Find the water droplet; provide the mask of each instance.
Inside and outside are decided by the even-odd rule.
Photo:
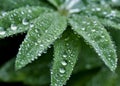
[[[51,73],[52,74],[53,74],[52,70]]]
[[[93,29],[90,31],[94,32],[97,30]]]
[[[68,41],[69,39],[69,37],[65,38],[65,41]]]
[[[107,12],[103,12],[104,15],[107,15]]]
[[[115,3],[119,1],[117,0],[112,0],[112,2],[114,2]]]
[[[65,69],[61,68],[59,70],[60,73],[65,73]]]
[[[32,12],[29,8],[28,12],[31,13]]]
[[[84,28],[80,28],[84,31],[86,29]]]
[[[38,43],[35,43],[35,45],[38,45]]]
[[[3,27],[0,27],[0,35],[5,35],[6,32],[5,32]]]
[[[105,36],[103,35],[100,37],[105,38]]]
[[[3,17],[4,16],[8,13],[4,11],[3,11],[1,12]]]
[[[33,61],[34,61],[34,58],[30,59]]]
[[[6,32],[4,31],[0,31],[0,35],[5,35]]]
[[[30,28],[34,27],[34,24],[32,23],[30,23]]]
[[[87,23],[87,25],[90,25],[90,23]]]
[[[101,8],[96,8],[96,11],[101,11]]]
[[[22,12],[21,10],[21,14],[24,14],[23,10]]]
[[[29,23],[25,17],[22,21],[23,26],[24,25],[28,25]]]
[[[81,23],[85,24],[88,22],[84,21]]]
[[[47,31],[49,30],[45,30],[45,33],[49,32]]]
[[[40,47],[44,47],[43,43],[42,45],[41,43]]]
[[[67,63],[66,61],[62,61],[61,63],[64,67],[65,65],[66,67]]]
[[[66,58],[68,56],[64,54],[63,57]]]
[[[93,11],[95,11],[95,8],[90,9]]]
[[[17,30],[17,26],[15,24],[11,24],[11,30]]]

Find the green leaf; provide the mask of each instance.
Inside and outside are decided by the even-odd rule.
[[[0,2],[0,9],[4,11],[8,11],[11,10],[21,7],[25,6],[23,7],[28,6],[41,6],[42,5],[43,7],[43,4],[46,5],[43,1],[45,0],[0,0],[1,4]]]
[[[35,59],[37,59],[37,56],[41,56],[42,53],[49,47],[50,47],[51,44],[61,35],[66,28],[67,24],[66,21],[66,17],[64,17],[56,13],[46,13],[48,14],[43,14],[38,17],[34,22],[32,22],[34,26],[29,30],[26,37],[24,41],[20,47],[18,55],[17,55],[15,67],[17,69],[19,69],[23,67]]]
[[[82,38],[81,41],[81,50],[79,58],[74,69],[73,73],[79,73],[77,72],[88,70],[99,67],[103,65],[102,61],[99,59],[97,58],[99,57],[93,49],[89,47],[90,46],[86,44]]]
[[[76,32],[86,40],[89,44],[90,45],[94,48],[96,52],[101,58],[104,62],[111,70],[112,71],[114,71],[116,69],[117,65],[117,57],[115,49],[110,37],[108,33],[104,28],[98,21],[97,18],[93,17],[88,17],[80,15],[81,16],[74,15],[76,16],[71,17],[73,18],[69,20],[70,23],[74,31]]]
[[[25,32],[28,28],[29,30],[29,26],[26,26],[30,24],[28,23],[33,19],[37,17],[42,13],[46,11],[48,11],[48,9],[46,8],[42,8],[37,6],[35,7],[24,7],[17,9],[14,10],[7,13],[0,18],[0,38],[3,38],[7,36],[22,32]]]
[[[56,7],[58,7],[56,8],[60,7],[60,5],[64,3],[64,0],[47,0]]]
[[[73,33],[67,31],[63,34],[62,38],[59,39],[55,42],[54,47],[54,61],[51,73],[51,86],[63,86],[69,78],[72,72],[73,68],[74,67],[77,60],[78,56],[79,55],[81,46],[80,41]]]
[[[120,24],[117,23],[107,19],[104,19],[100,18],[99,21],[107,28],[112,28],[120,30]]]
[[[120,12],[117,10],[112,9],[109,5],[105,6],[101,5],[88,5],[84,11],[82,12],[88,15],[92,16],[95,15],[93,16],[98,16],[100,18],[105,18],[113,21],[117,23],[120,23]]]

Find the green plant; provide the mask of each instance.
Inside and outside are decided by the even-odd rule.
[[[1,10],[5,10],[8,11],[7,13],[3,12],[1,13],[0,22],[0,37],[1,39],[15,34],[27,32],[26,36],[19,49],[15,63],[15,68],[16,70],[20,69],[30,63],[36,59],[44,57],[49,58],[49,56],[45,56],[41,53],[46,53],[48,47],[52,50],[51,47],[52,45],[54,49],[54,60],[53,65],[51,69],[51,86],[63,86],[69,78],[77,61],[78,57],[82,57],[82,53],[89,52],[89,51],[83,49],[82,47],[91,47],[93,48],[89,50],[94,50],[109,69],[114,72],[117,66],[117,56],[115,47],[113,42],[108,32],[110,30],[108,29],[113,29],[120,30],[120,13],[119,9],[120,5],[118,4],[119,2],[112,0],[78,0],[48,0],[44,1],[40,0],[34,0],[36,1],[29,0],[23,1],[25,0],[18,1],[20,0],[4,0],[3,2],[2,0]],[[89,59],[88,56],[91,56],[87,54],[87,56],[83,59]],[[13,6],[10,6],[9,2],[14,3]],[[76,69],[75,73],[81,70],[77,67],[78,71]],[[103,64],[100,62],[98,62],[98,66],[99,65]],[[28,70],[23,68],[23,72]],[[38,63],[43,64],[38,61],[37,66],[39,67]],[[85,43],[89,44],[87,45],[83,44]],[[46,61],[48,60],[44,60],[43,63]],[[28,69],[31,70],[27,65]],[[97,56],[95,53],[93,55]],[[77,64],[77,66],[81,65]],[[35,65],[34,63],[33,68]],[[52,54],[52,52],[49,53]],[[96,63],[95,66],[97,65]],[[21,77],[23,76],[18,76]]]

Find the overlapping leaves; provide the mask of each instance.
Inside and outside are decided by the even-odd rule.
[[[79,55],[81,46],[80,41],[80,39],[76,37],[76,35],[72,33],[69,33],[72,31],[68,32],[70,31],[65,31],[65,32],[62,37],[63,38],[61,38],[57,40],[56,41],[54,45],[54,58],[53,67],[51,71],[51,86],[60,85],[58,86],[63,86],[69,78],[72,72],[73,68],[74,67]]]
[[[42,53],[49,47],[50,47],[51,43],[52,45],[54,41],[62,34],[65,29],[67,25],[66,22],[66,18],[62,16],[57,13],[46,13],[48,14],[43,14],[32,22],[33,26],[34,27],[31,27],[27,34],[27,35],[19,50],[19,52],[17,56],[16,63],[16,69],[19,69],[29,63],[35,59],[37,59],[37,56],[41,56]]]
[[[97,19],[90,17],[83,16],[79,16],[75,15],[77,16],[73,16],[71,20],[70,18],[70,23],[74,31],[75,31],[85,39],[95,50],[101,58],[109,68],[113,71],[116,69],[117,63],[117,59],[116,52],[113,45],[109,35],[102,25],[97,21]],[[82,19],[82,23],[81,21]]]
[[[39,57],[41,57],[42,53],[46,53],[47,48],[49,48],[53,43],[54,49],[54,59],[53,66],[51,72],[51,86],[63,86],[69,78],[71,74],[77,60],[78,56],[80,57],[83,56],[86,64],[80,65],[84,68],[78,68],[78,64],[75,68],[77,70],[73,73],[76,73],[81,70],[91,69],[91,68],[101,66],[101,61],[97,64],[93,62],[97,60],[94,57],[98,57],[99,56],[106,65],[113,71],[116,69],[117,65],[117,57],[115,48],[113,43],[106,29],[107,28],[111,28],[118,29],[119,31],[120,21],[120,13],[118,10],[119,5],[112,4],[112,6],[110,5],[112,1],[107,1],[103,0],[99,1],[89,0],[65,0],[67,1],[61,0],[48,0],[42,1],[38,0],[34,1],[30,0],[24,1],[26,0],[22,0],[20,4],[18,0],[14,1],[15,0],[4,0],[0,6],[2,9],[11,10],[15,8],[19,8],[12,11],[5,13],[3,11],[0,17],[0,38],[3,38],[11,35],[28,31],[26,36],[19,49],[17,56],[15,65],[16,69],[19,69],[25,66],[29,63],[30,63]],[[88,44],[93,48],[98,55],[98,56],[92,52],[90,52],[86,49],[82,49],[84,50],[80,52],[81,44],[81,38],[78,37],[82,37],[86,42]],[[35,5],[39,5],[42,6],[48,1],[52,4],[59,10],[58,12],[54,12],[49,9],[50,8],[45,8],[37,6]],[[75,13],[78,12],[80,13],[77,15],[72,16],[72,13]],[[84,52],[88,52],[85,54],[93,54],[95,55],[84,55]],[[8,7],[12,2],[13,4],[14,5],[9,8]],[[28,4],[30,6],[20,8],[18,7],[25,6]],[[66,18],[68,18],[68,20],[69,24],[67,24]],[[93,61],[90,58],[87,57],[93,57]],[[102,6],[107,3],[109,3],[105,6]],[[90,60],[91,63],[86,62]],[[42,5],[40,4],[44,2],[44,4]],[[94,64],[91,66],[92,62]],[[83,63],[80,60],[81,64]],[[73,31],[69,30],[72,29]],[[86,69],[84,67],[86,66]],[[4,4],[7,3],[6,5]],[[3,67],[2,70],[4,69]]]

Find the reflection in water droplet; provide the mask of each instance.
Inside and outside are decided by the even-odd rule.
[[[25,17],[22,21],[23,26],[24,25],[28,25],[29,23]]]
[[[17,30],[17,26],[15,24],[11,24],[11,30]]]
[[[65,73],[65,69],[61,68],[59,70],[60,73]]]
[[[0,31],[0,35],[5,35],[6,32],[4,31]]]
[[[66,67],[67,63],[66,61],[62,61],[61,63],[64,67],[65,65]]]
[[[1,12],[3,17],[4,16],[8,13],[4,11],[3,11]]]
[[[84,31],[86,29],[84,28],[80,28]]]
[[[3,27],[0,27],[0,35],[5,35],[6,32],[5,32]]]
[[[63,57],[66,58],[68,56],[64,54]]]
[[[30,23],[30,28],[34,27],[34,24],[32,23]]]

